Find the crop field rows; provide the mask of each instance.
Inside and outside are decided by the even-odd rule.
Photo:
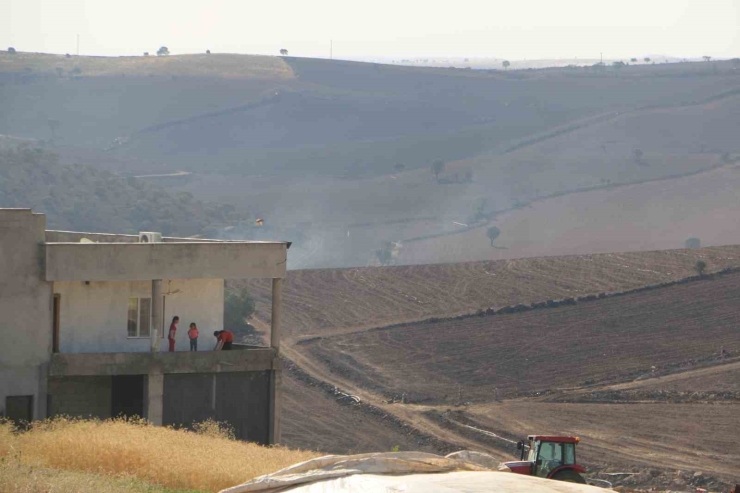
[[[695,275],[694,266],[698,258],[706,260],[709,272],[740,264],[740,245],[699,249],[587,255],[415,266],[289,271],[284,290],[284,332],[290,344],[297,339],[352,331],[433,317],[447,317],[487,308],[606,292],[620,291]],[[254,279],[247,284],[257,303],[256,320],[263,325],[269,321],[271,289],[269,281]]]
[[[362,385],[377,391],[398,395],[406,393],[421,401],[450,402],[457,398],[457,389],[462,386],[465,400],[492,401],[496,392],[509,396],[629,380],[658,371],[688,367],[704,361],[719,360],[721,350],[731,354],[740,353],[740,314],[733,308],[740,293],[740,274],[729,274],[719,278],[565,307],[535,310],[521,314],[451,320],[395,328],[374,330],[310,341],[300,346],[300,351],[310,351],[313,358],[329,366],[329,371],[356,379]]]

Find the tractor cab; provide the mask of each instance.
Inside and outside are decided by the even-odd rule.
[[[503,463],[500,469],[520,474],[536,476],[545,478],[580,483],[587,483],[581,475],[586,470],[576,462],[576,446],[581,440],[577,437],[548,436],[540,435],[529,435],[527,444],[521,441],[516,445],[521,460]]]

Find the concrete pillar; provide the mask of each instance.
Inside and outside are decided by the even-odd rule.
[[[159,352],[160,347],[161,333],[163,329],[164,306],[163,295],[162,280],[152,280],[152,287],[151,320],[150,328],[151,344],[151,352]]]
[[[282,287],[283,279],[279,278],[274,278],[272,281],[272,305],[271,328],[271,347],[275,349],[279,352],[280,344],[280,328],[282,304]]]
[[[280,443],[281,439],[281,372],[279,368],[273,369],[270,373],[270,404],[269,408],[270,410],[268,430],[268,440],[270,445],[276,445]]]
[[[163,403],[164,381],[164,375],[157,371],[149,371],[146,383],[146,416],[148,421],[157,426],[163,425]]]

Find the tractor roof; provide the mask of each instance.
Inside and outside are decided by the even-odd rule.
[[[581,440],[579,437],[563,436],[534,435],[529,435],[528,438],[530,440],[547,442],[568,443],[577,443]]]

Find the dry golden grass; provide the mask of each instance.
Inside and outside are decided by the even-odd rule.
[[[84,77],[97,76],[146,76],[150,75],[167,76],[208,76],[238,78],[278,79],[287,79],[295,77],[292,70],[280,57],[228,54],[195,54],[191,55],[107,57],[75,56],[67,58],[63,55],[36,53],[19,53],[12,55],[0,52],[0,72],[22,72],[56,74],[57,67],[69,76],[76,67],[80,69],[80,75]]]
[[[0,456],[6,461],[15,461],[21,465],[126,477],[170,488],[204,491],[217,491],[317,456],[314,452],[297,451],[279,447],[266,447],[231,439],[228,431],[213,423],[200,427],[198,433],[152,426],[143,421],[110,420],[105,421],[57,419],[34,424],[28,432],[15,434],[9,424],[0,424]]]
[[[0,460],[0,492],[5,493],[150,493],[174,493],[197,492],[197,490],[176,490],[147,483],[131,476],[122,476],[118,477],[75,471],[69,471],[26,465],[14,460]]]

